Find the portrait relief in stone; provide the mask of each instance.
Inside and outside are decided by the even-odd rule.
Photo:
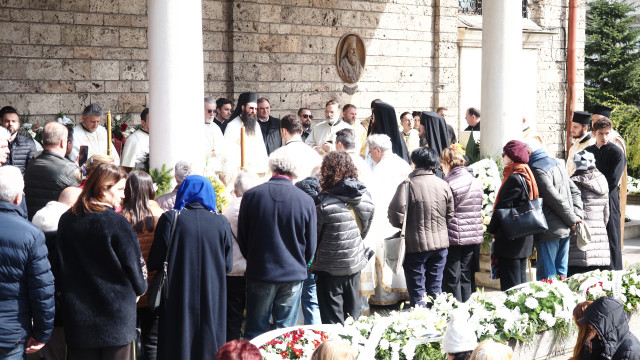
[[[342,80],[348,83],[356,83],[362,76],[364,72],[366,61],[366,51],[363,40],[357,35],[352,33],[349,33],[342,36],[337,45],[336,50],[336,64],[338,73]]]

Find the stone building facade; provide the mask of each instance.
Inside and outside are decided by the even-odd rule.
[[[271,100],[273,114],[280,116],[304,106],[311,108],[316,118],[323,118],[324,103],[333,98],[355,104],[359,109],[358,118],[370,116],[369,103],[378,97],[394,105],[398,113],[403,111],[433,109],[438,106],[449,107],[449,122],[461,130],[465,125],[460,85],[465,72],[460,62],[461,42],[458,0],[232,0],[222,1],[202,0],[205,92],[207,96],[236,98],[240,92],[255,91]],[[116,113],[132,112],[137,115],[148,102],[147,61],[147,6],[145,0],[0,0],[0,106],[11,105],[37,123],[54,120],[61,111],[77,121],[82,108],[93,101]],[[536,74],[534,110],[538,129],[550,150],[560,153],[564,143],[564,115],[566,91],[566,48],[567,0],[528,0],[528,19],[540,27],[537,32],[546,34],[532,48],[535,60],[528,71]],[[355,88],[341,80],[335,68],[336,42],[346,33],[357,33],[365,42],[367,55],[365,72]],[[582,85],[584,52],[584,1],[580,4],[578,80]],[[579,85],[577,110],[582,106],[582,86]]]

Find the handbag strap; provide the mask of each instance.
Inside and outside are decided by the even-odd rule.
[[[406,226],[408,213],[409,203],[409,198],[410,188],[411,184],[410,181],[407,181],[405,196],[406,202],[404,214],[404,217],[402,225],[401,233],[401,237],[404,237],[405,235]]]
[[[525,201],[527,201],[527,202],[531,200],[530,197],[528,186],[525,180],[523,175],[519,174],[517,176],[521,184],[523,185],[525,197]]]
[[[362,231],[362,226],[361,222],[359,218],[356,214],[354,208],[351,204],[347,204],[347,206],[351,214],[355,220],[360,233],[361,235]]]
[[[171,227],[169,243],[167,249],[164,262],[165,270],[166,271],[167,264],[170,251],[173,241],[178,216],[180,212],[179,210],[175,210],[174,215],[174,220]]]

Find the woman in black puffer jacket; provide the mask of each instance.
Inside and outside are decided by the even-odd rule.
[[[322,323],[342,323],[349,315],[356,319],[361,315],[361,307],[359,291],[360,285],[360,271],[364,268],[368,261],[363,240],[369,230],[374,211],[374,207],[370,195],[363,184],[357,180],[357,169],[347,153],[339,151],[328,153],[322,162],[320,183],[323,191],[319,196],[320,203],[317,207],[318,227],[318,242],[316,254],[310,270],[316,275],[317,293]]]

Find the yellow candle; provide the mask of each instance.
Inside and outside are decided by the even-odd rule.
[[[244,169],[245,167],[245,129],[244,124],[241,128],[240,137],[241,157],[241,169]]]
[[[111,156],[111,151],[112,133],[112,119],[110,109],[107,113],[107,155]]]

